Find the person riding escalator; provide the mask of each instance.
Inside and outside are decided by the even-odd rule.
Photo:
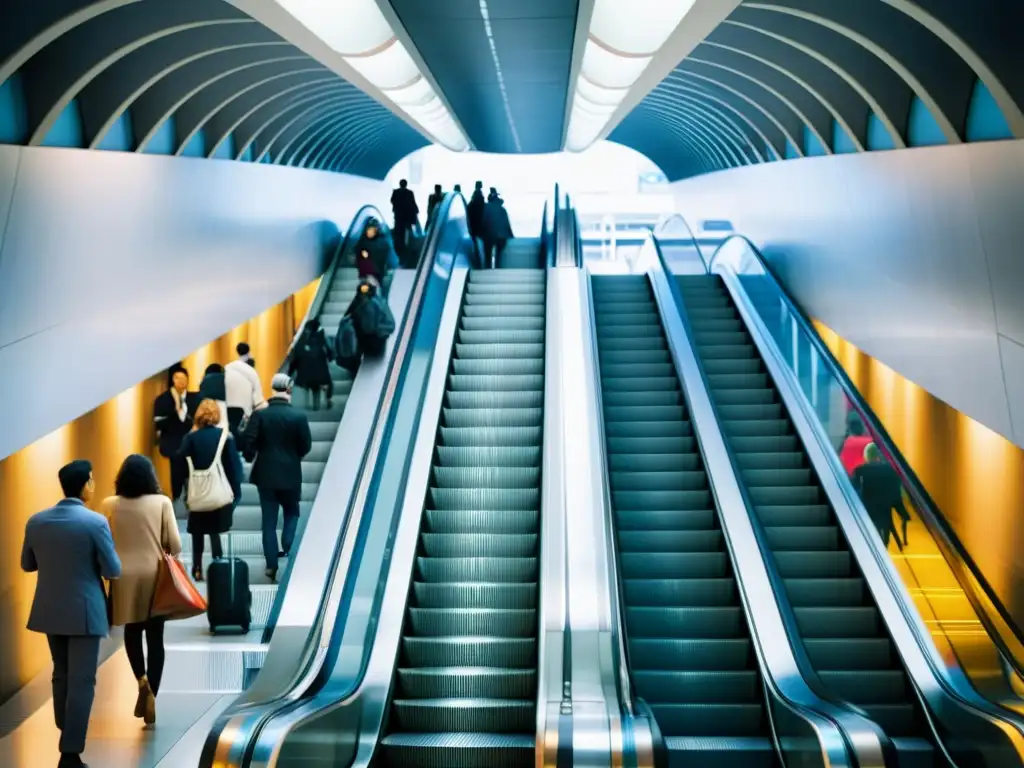
[[[390,236],[381,230],[380,223],[374,218],[369,218],[366,223],[363,233],[356,245],[356,257],[358,273],[361,280],[371,277],[380,285],[382,295],[386,297],[389,291],[394,269],[398,266],[398,258]]]

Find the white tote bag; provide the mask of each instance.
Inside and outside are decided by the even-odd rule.
[[[204,512],[217,510],[229,505],[234,501],[234,494],[223,467],[221,457],[226,442],[228,431],[226,427],[222,427],[219,443],[212,463],[209,468],[202,470],[195,469],[192,458],[186,458],[189,471],[186,496],[186,506],[190,512]]]

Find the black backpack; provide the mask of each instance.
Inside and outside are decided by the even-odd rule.
[[[395,319],[385,298],[378,293],[374,293],[356,304],[352,309],[352,318],[354,319],[359,345],[366,354],[377,355],[383,352],[388,338],[392,335],[396,327]]]
[[[351,373],[355,373],[359,366],[361,355],[359,340],[353,318],[346,314],[340,321],[334,341],[334,350],[337,364]]]

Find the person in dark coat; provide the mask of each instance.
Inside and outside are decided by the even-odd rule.
[[[178,455],[182,441],[192,428],[194,413],[199,401],[198,394],[188,392],[189,375],[187,369],[179,365],[169,369],[169,388],[155,399],[153,407],[153,415],[159,453],[169,461],[171,485],[171,501],[177,500],[182,494],[187,476],[187,465]]]
[[[356,245],[356,258],[358,273],[361,280],[372,276],[381,287],[382,292],[386,297],[392,279],[394,267],[399,263],[390,236],[381,229],[379,221],[370,217],[365,225],[363,233]]]
[[[401,179],[398,188],[394,190],[391,197],[391,202],[394,218],[393,236],[397,248],[404,251],[407,247],[409,234],[416,223],[419,211],[414,194],[408,187],[407,180]]]
[[[497,265],[507,242],[514,237],[507,211],[504,207],[503,201],[493,187],[484,208],[481,237],[484,243],[484,253],[485,263]]]
[[[868,514],[879,533],[884,545],[888,546],[890,535],[895,532],[892,514],[895,510],[903,522],[903,542],[896,531],[896,542],[901,552],[906,543],[906,525],[909,520],[909,515],[904,504],[902,493],[902,484],[898,474],[885,459],[880,449],[873,443],[869,443],[864,451],[865,462],[855,469],[852,476],[853,485],[858,492]]]
[[[222,417],[219,425],[229,425],[227,402],[225,370],[223,366],[217,363],[211,363],[206,367],[198,392],[199,401],[210,399],[216,401]]]
[[[210,535],[212,556],[217,559],[223,556],[220,534],[228,532],[232,525],[233,512],[240,500],[243,469],[236,442],[229,431],[221,455],[221,463],[234,495],[233,503],[216,510],[188,513],[187,531],[192,537],[192,575],[197,582],[203,579],[202,559],[204,550],[204,536]],[[208,469],[212,466],[223,429],[227,431],[227,425],[219,426],[221,415],[219,407],[213,399],[204,399],[196,410],[194,430],[183,441],[179,454],[183,460],[191,458],[195,470]]]
[[[326,390],[327,408],[332,408],[333,384],[329,363],[333,353],[318,319],[313,319],[308,321],[294,349],[288,372],[294,379],[295,385],[307,390],[310,394],[312,410],[319,410],[321,388]]]
[[[467,224],[471,237],[476,238],[482,238],[482,227],[484,210],[486,203],[482,189],[483,185],[482,181],[477,181],[471,197],[467,204]]]
[[[257,487],[262,513],[262,535],[267,577],[276,582],[279,557],[291,554],[300,514],[300,502],[302,487],[302,459],[311,451],[312,441],[307,415],[291,405],[292,381],[286,374],[276,374],[272,381],[272,395],[267,402],[267,407],[254,413],[248,424],[243,437],[243,454],[247,460],[254,461],[249,481]],[[284,517],[280,549],[278,549],[277,522],[281,509]]]
[[[444,199],[443,189],[441,184],[436,184],[433,192],[428,198],[427,221],[428,228],[432,224],[434,215],[438,207]]]

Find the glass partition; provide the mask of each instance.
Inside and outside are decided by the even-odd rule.
[[[1006,711],[1012,722],[1022,706],[1017,691],[1013,649],[1021,646],[965,560],[953,536],[895,448],[806,319],[797,310],[747,239],[735,236],[724,243],[711,260],[710,269],[716,273],[734,273],[811,406],[862,503],[863,524],[876,534],[903,582],[953,681],[962,680],[961,672],[981,696]],[[1007,743],[995,734],[994,725],[980,717],[962,717],[967,711],[954,710],[938,714],[940,732],[959,713],[957,723],[978,738]],[[1011,725],[1004,729],[1015,743],[1020,741],[1020,728]]]

